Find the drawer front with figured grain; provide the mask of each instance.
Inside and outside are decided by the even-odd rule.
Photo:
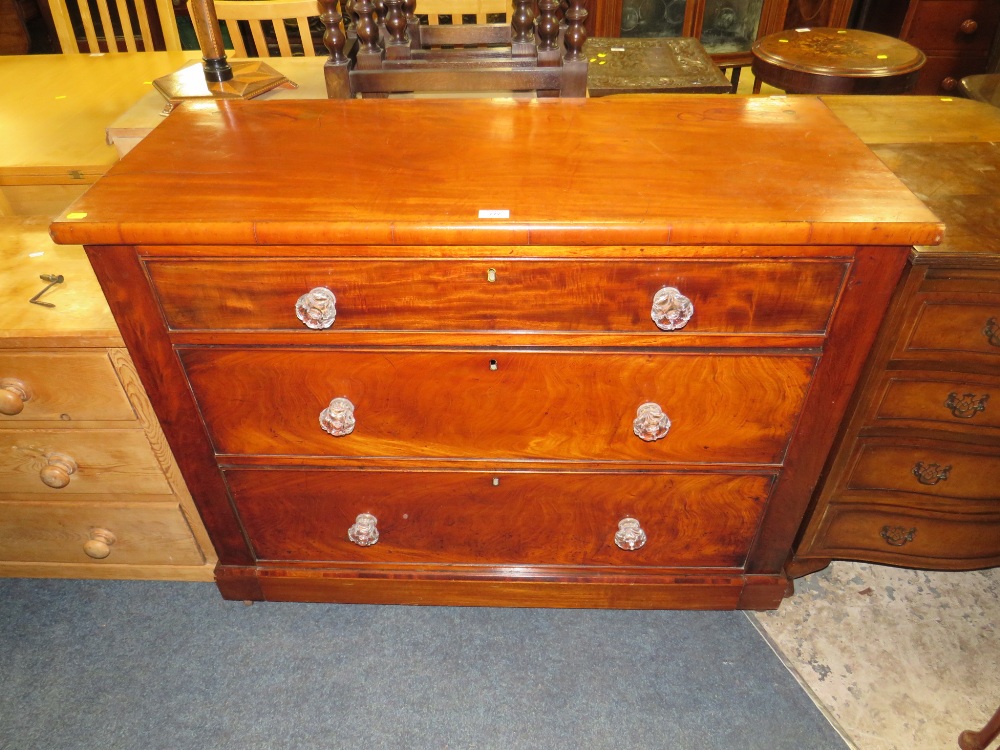
[[[517,458],[714,463],[781,463],[817,361],[812,356],[680,353],[472,351],[391,351],[197,348],[178,351],[218,454],[366,457]]]
[[[0,486],[4,492],[46,493],[52,496],[76,494],[101,495],[171,495],[172,490],[142,430],[95,429],[91,430],[46,429],[28,431],[0,430]]]
[[[920,561],[964,560],[968,561],[1000,559],[1000,514],[957,514],[875,506],[835,505],[828,507],[818,539],[816,554],[850,558],[858,556],[875,561],[897,561],[909,567],[919,567]]]
[[[873,400],[875,412],[869,423],[882,428],[919,428],[952,431],[967,431],[971,434],[997,435],[1000,428],[1000,398],[997,394],[1000,379],[977,375],[950,374],[929,372],[897,372],[889,371],[878,386],[880,397]]]
[[[152,260],[145,263],[169,326],[175,330],[207,329],[313,331],[315,337],[324,331],[551,331],[656,333],[663,324],[673,333],[825,333],[849,264],[827,260],[661,260],[639,261],[481,259],[477,260]]]
[[[913,315],[916,321],[908,338],[901,339],[895,357],[911,359],[946,358],[949,363],[984,362],[1000,365],[1000,287],[994,300],[981,303],[982,295],[966,295],[965,299],[955,295],[923,295],[918,297]]]
[[[912,493],[947,498],[996,502],[1000,513],[1000,451],[989,452],[986,448],[964,447],[960,444],[945,444],[927,440],[915,445],[898,445],[888,441],[862,441],[856,450],[846,488],[850,491],[865,490]]]
[[[0,561],[149,565],[202,565],[205,560],[179,507],[173,503],[152,503],[146,504],[66,502],[5,503],[0,496]]]
[[[688,566],[741,567],[759,523],[773,479],[771,475],[565,473],[559,472],[419,472],[287,470],[227,470],[226,477],[234,502],[253,549],[259,560],[529,565]]]
[[[134,421],[136,416],[111,363],[105,351],[56,352],[25,352],[0,350],[0,427],[22,421],[54,421],[71,428],[74,422],[95,421]]]
[[[988,52],[1000,17],[1000,4],[994,0],[914,0],[916,7],[905,40],[926,52]]]

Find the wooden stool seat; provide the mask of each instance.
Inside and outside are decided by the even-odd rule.
[[[758,80],[790,93],[817,94],[906,94],[913,89],[926,58],[919,49],[896,38],[863,30],[824,28],[811,28],[782,31],[759,39],[752,47],[752,71]]]

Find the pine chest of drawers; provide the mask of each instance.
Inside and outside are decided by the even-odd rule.
[[[4,270],[4,287],[0,296],[0,576],[211,580],[215,561],[213,550],[82,248],[54,246],[46,234],[47,218],[0,217],[0,265]],[[39,297],[48,284],[41,276],[63,279]]]
[[[694,96],[580,101],[397,101],[205,103],[182,106],[52,226],[58,241],[84,242],[221,558],[215,574],[224,597],[245,599],[543,606],[758,608],[778,606],[787,584],[782,568],[855,380],[912,243],[939,241],[941,225],[819,102]]]

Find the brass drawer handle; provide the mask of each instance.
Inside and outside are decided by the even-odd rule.
[[[901,547],[908,543],[913,541],[917,531],[915,527],[908,530],[900,526],[891,527],[887,525],[882,528],[880,535],[889,546]]]
[[[913,474],[921,484],[928,485],[935,485],[941,481],[946,481],[953,466],[948,466],[942,467],[936,463],[926,464],[918,461],[912,470]]]
[[[78,470],[78,465],[72,457],[66,454],[55,452],[45,456],[47,463],[40,471],[40,478],[45,485],[57,489],[65,488],[70,482],[71,476]]]
[[[373,545],[379,541],[379,533],[377,527],[377,517],[367,513],[362,513],[357,516],[355,522],[348,530],[348,537],[351,542],[364,547]]]
[[[24,403],[31,399],[33,394],[27,384],[17,378],[0,378],[0,414],[11,416],[19,414],[23,409]]]
[[[614,540],[616,545],[621,549],[631,551],[641,548],[647,542],[647,537],[638,520],[627,516],[618,522],[618,530],[615,534]]]
[[[316,330],[330,328],[336,319],[336,297],[332,291],[324,287],[317,287],[304,294],[297,300],[295,309],[298,319],[304,323],[308,328]]]
[[[117,541],[116,537],[111,531],[100,528],[95,528],[91,530],[90,539],[84,543],[83,548],[85,554],[94,559],[105,559],[111,554],[111,548]]]
[[[319,414],[319,422],[323,430],[336,437],[345,436],[353,432],[356,422],[354,414],[355,407],[351,401],[344,397],[333,398],[328,406]]]
[[[973,418],[976,414],[985,410],[986,404],[990,397],[988,393],[981,396],[971,393],[962,394],[961,398],[957,392],[950,392],[944,405],[948,408],[955,417],[960,418],[969,419]]]
[[[638,406],[637,415],[633,422],[633,430],[635,435],[644,441],[651,442],[662,438],[666,436],[671,426],[670,419],[659,405],[653,402],[648,402]]]
[[[982,332],[986,338],[989,344],[996,347],[1000,347],[1000,326],[995,317],[992,317],[987,320]]]
[[[658,328],[665,331],[671,331],[683,328],[690,320],[694,311],[693,303],[676,288],[664,286],[654,295],[651,310],[651,318]]]

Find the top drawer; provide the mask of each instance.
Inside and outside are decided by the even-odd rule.
[[[672,314],[677,330],[693,333],[825,333],[849,263],[829,260],[614,260],[326,260],[148,260],[146,265],[169,327],[175,330],[213,329],[310,331],[297,314],[298,299],[315,288],[326,288],[335,296],[335,316],[315,322],[316,331],[546,331],[654,333],[659,329],[653,319],[654,295],[669,286],[691,302],[690,319],[685,323]],[[664,313],[686,305],[675,295]],[[311,305],[304,302],[299,312],[307,316]]]
[[[10,394],[0,404],[0,424],[30,421],[56,421],[63,427],[72,427],[74,421],[133,421],[136,417],[106,352],[102,351],[39,352],[0,351],[0,387]]]
[[[907,338],[902,339],[894,356],[901,359],[947,358],[949,362],[986,362],[995,363],[1000,356],[1000,294],[986,300],[987,295],[944,293],[918,295],[912,315],[915,323]]]
[[[1000,4],[995,0],[917,0],[905,40],[926,52],[969,51],[986,52],[989,48],[1000,17]]]

